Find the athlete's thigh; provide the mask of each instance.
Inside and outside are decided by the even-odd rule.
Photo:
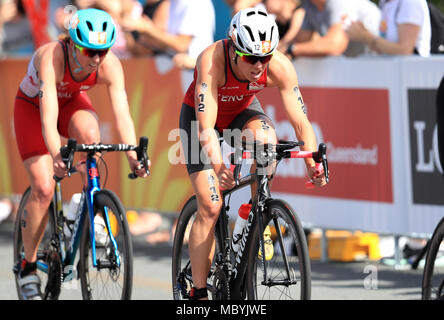
[[[32,101],[22,94],[22,96],[19,96],[20,92],[19,92],[15,101],[14,110],[14,127],[16,140],[20,155],[23,161],[24,161],[31,157],[48,154],[48,152],[42,133],[42,124],[41,122],[39,106],[33,103]]]
[[[274,126],[269,118],[265,116],[257,115],[257,116],[250,118],[245,124],[242,129],[242,136],[249,142],[258,142],[262,144],[277,144],[277,138]]]
[[[258,100],[255,98],[248,108],[242,111],[231,123],[229,127],[232,135],[230,143],[232,146],[241,141],[232,141],[235,140],[243,140],[248,143],[252,143],[256,141],[263,143],[276,143],[276,135],[274,126],[271,119],[265,114]],[[226,136],[225,131],[224,133],[224,139]]]
[[[80,143],[96,143],[100,141],[100,134],[98,118],[94,108],[93,108],[90,100],[84,92],[77,95],[67,103],[60,107],[59,124],[59,131],[63,136],[75,138]]]

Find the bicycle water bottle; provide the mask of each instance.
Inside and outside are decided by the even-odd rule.
[[[74,222],[76,218],[78,213],[80,213],[79,209],[82,198],[82,194],[80,193],[74,193],[72,197],[67,209],[64,215],[66,220],[65,223],[64,227],[64,231],[66,238],[70,238],[72,233],[72,225]]]
[[[244,228],[247,223],[249,214],[251,210],[251,204],[242,204],[239,209],[238,212],[238,217],[237,217],[233,231],[232,242],[232,249],[236,254],[239,249],[240,243],[240,242],[242,238]]]

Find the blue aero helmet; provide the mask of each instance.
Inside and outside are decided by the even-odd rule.
[[[90,8],[77,11],[71,18],[69,24],[69,34],[74,43],[82,47],[97,50],[109,49],[116,41],[116,34],[115,25],[111,16],[106,11]]]

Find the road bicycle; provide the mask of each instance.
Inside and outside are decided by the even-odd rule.
[[[442,246],[444,238],[444,219],[443,217],[436,227],[431,238],[428,242],[424,250],[426,250],[426,257],[423,274],[422,287],[422,300],[444,300],[444,256],[443,252],[444,246]]]
[[[37,268],[38,274],[42,280],[42,292],[44,300],[54,300],[58,299],[63,284],[74,280],[76,276],[80,279],[82,296],[84,300],[97,299],[130,299],[132,291],[133,269],[133,255],[131,237],[126,216],[126,212],[121,202],[113,191],[100,188],[100,178],[96,156],[99,153],[114,151],[136,151],[139,160],[148,174],[147,138],[142,136],[138,146],[122,144],[77,144],[75,139],[69,139],[67,145],[61,147],[61,154],[68,170],[68,176],[78,172],[73,162],[75,152],[83,152],[87,153],[86,162],[86,172],[87,186],[83,188],[75,222],[71,223],[72,230],[70,238],[65,234],[64,227],[68,222],[63,213],[61,181],[64,179],[54,176],[56,183],[53,199],[48,209],[48,223],[37,253]],[[14,237],[14,271],[19,299],[23,298],[20,294],[18,279],[20,264],[24,256],[22,233],[22,225],[24,221],[26,204],[30,195],[31,188],[29,186],[21,198],[16,219]],[[101,216],[106,226],[106,234],[105,241],[99,242],[96,237],[94,220],[96,216]],[[78,250],[80,253],[76,270],[74,266]],[[138,176],[134,173],[130,173],[128,177],[133,179]]]
[[[268,165],[276,159],[276,167],[282,159],[295,158],[313,158],[317,164],[322,163],[328,183],[328,166],[326,154],[326,145],[321,143],[317,152],[299,151],[287,151],[298,146],[302,146],[304,142],[281,141],[276,145],[254,145],[251,151],[245,149],[249,147],[244,142],[242,148],[236,151],[230,156],[236,185],[232,190],[222,190],[223,205],[215,229],[215,253],[207,280],[207,288],[212,299],[218,300],[235,299],[275,299],[284,300],[311,299],[311,269],[305,233],[298,217],[290,205],[282,200],[272,198],[269,188],[269,177],[265,171]],[[193,284],[187,237],[197,211],[196,196],[192,196],[185,204],[178,219],[173,245],[172,266],[172,286],[174,299],[189,299]],[[228,213],[231,194],[254,183],[257,185],[257,191],[252,203],[252,208],[242,234],[239,250],[235,256],[231,249],[231,234]],[[242,159],[254,159],[256,164],[255,172],[240,178]],[[266,252],[264,237],[264,230],[269,226],[274,248],[271,258],[260,252]]]

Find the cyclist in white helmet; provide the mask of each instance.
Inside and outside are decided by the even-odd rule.
[[[224,164],[217,134],[227,137],[227,130],[240,130],[247,138],[249,132],[251,140],[275,144],[277,140],[274,125],[270,119],[263,111],[255,94],[266,87],[277,87],[280,92],[284,107],[298,139],[305,142],[304,150],[317,150],[317,144],[314,132],[305,112],[305,108],[298,84],[296,72],[290,60],[276,49],[279,41],[278,29],[274,20],[263,11],[249,8],[238,12],[231,20],[228,39],[217,41],[202,52],[198,58],[194,73],[194,78],[184,98],[180,118],[181,137],[188,171],[198,202],[198,211],[190,233],[189,245],[194,288],[191,292],[192,299],[207,299],[206,280],[214,250],[214,229],[222,204],[221,194],[219,188],[226,189],[234,187],[233,173]],[[322,170],[317,170],[312,159],[305,159],[308,173],[316,186],[326,185],[325,176]],[[196,140],[200,150],[191,149],[196,145]]]

